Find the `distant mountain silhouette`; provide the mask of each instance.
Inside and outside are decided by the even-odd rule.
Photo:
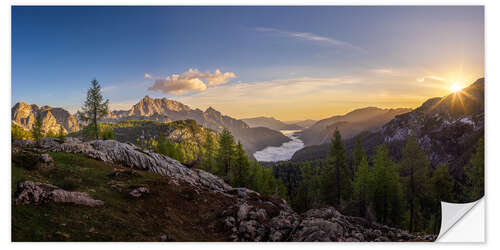
[[[471,154],[474,150],[478,140],[484,136],[484,78],[480,78],[472,84],[458,92],[450,94],[444,97],[431,98],[426,101],[418,108],[410,112],[399,115],[376,131],[367,131],[359,134],[368,155],[373,155],[377,145],[386,144],[389,148],[391,156],[396,160],[400,160],[402,154],[401,150],[406,142],[407,137],[411,135],[416,137],[420,145],[427,154],[432,165],[443,163],[447,165],[454,176],[460,179],[463,175],[463,167],[467,164]],[[306,147],[296,152],[291,161],[317,160],[325,158],[329,147],[328,142],[323,144]],[[354,137],[349,138],[343,138],[347,151],[352,152],[356,142]]]
[[[299,138],[303,141],[306,146],[323,144],[329,142],[336,128],[339,130],[343,138],[348,139],[358,134],[363,131],[369,131],[377,129],[391,120],[396,116],[411,111],[411,109],[404,108],[390,109],[383,109],[375,107],[368,107],[366,108],[356,109],[344,115],[333,116],[319,121],[301,132]]]
[[[254,118],[250,118],[242,119],[242,122],[243,121],[251,127],[264,127],[272,129],[277,131],[282,130],[300,130],[304,128],[296,124],[288,124],[276,119],[273,117],[256,117]]]

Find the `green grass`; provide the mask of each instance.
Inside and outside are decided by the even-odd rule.
[[[94,198],[105,202],[105,206],[89,207],[80,205],[53,203],[38,205],[12,205],[12,241],[159,241],[161,235],[166,235],[173,239],[186,241],[191,240],[223,240],[227,237],[214,223],[217,213],[214,209],[213,203],[206,200],[221,200],[212,194],[198,195],[187,185],[168,185],[168,178],[143,171],[137,171],[138,175],[116,177],[112,175],[115,168],[122,167],[94,160],[81,155],[68,153],[49,153],[55,161],[55,167],[50,169],[27,170],[13,164],[12,169],[12,198],[14,202],[17,183],[24,180],[30,180],[53,184],[65,189],[74,191],[87,192]],[[139,200],[133,199],[128,196],[129,191],[139,186],[145,186],[151,189],[150,194]],[[119,189],[113,187],[109,182],[120,183]],[[194,197],[188,201],[185,196]]]

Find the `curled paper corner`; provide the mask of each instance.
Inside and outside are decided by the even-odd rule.
[[[445,202],[441,201],[441,226],[439,234],[437,238],[436,237],[436,242],[447,242],[447,240],[443,240],[442,237],[444,235],[456,224],[470,211],[481,201],[485,198],[481,198],[473,202],[467,203],[453,203]]]

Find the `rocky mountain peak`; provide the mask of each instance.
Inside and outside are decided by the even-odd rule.
[[[58,133],[61,125],[63,126],[63,132],[67,133],[71,132],[75,132],[80,129],[80,125],[77,119],[70,113],[66,110],[62,108],[45,105],[40,108],[35,104],[30,105],[24,102],[19,102],[14,105],[11,110],[12,116],[12,122],[24,129],[30,130],[34,124],[36,115],[39,114],[42,116],[42,127],[45,132],[49,132]]]

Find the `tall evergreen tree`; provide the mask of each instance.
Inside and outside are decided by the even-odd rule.
[[[104,101],[101,91],[101,87],[99,82],[95,78],[91,82],[91,86],[87,92],[87,96],[81,111],[78,112],[81,120],[88,123],[86,131],[89,136],[99,139],[99,132],[98,121],[108,113],[109,107],[109,100]]]
[[[441,214],[441,208],[440,210],[441,201],[452,202],[454,181],[448,170],[448,166],[441,164],[436,167],[433,173],[432,179],[431,180],[434,197],[434,201],[436,214],[433,215],[432,232],[436,234],[438,230]]]
[[[218,142],[219,146],[217,156],[217,161],[219,165],[219,170],[218,168],[219,175],[226,177],[230,172],[231,167],[233,163],[235,148],[235,144],[234,139],[231,133],[228,129],[223,129],[219,138]]]
[[[355,148],[353,154],[353,172],[356,172],[356,168],[360,165],[363,157],[366,157],[366,154],[364,149],[362,143],[360,136],[358,135],[356,138],[356,143]]]
[[[39,144],[41,139],[45,133],[43,127],[43,120],[41,114],[42,113],[36,113],[35,117],[35,121],[33,125],[31,130],[32,136],[36,143]]]
[[[346,162],[346,152],[341,137],[340,132],[336,129],[333,137],[331,143],[329,152],[327,156],[327,166],[323,173],[323,185],[322,192],[325,200],[328,204],[339,205],[343,199],[347,197],[350,192],[350,187],[351,183],[349,175],[349,171]]]
[[[376,153],[373,160],[374,166],[373,165],[374,177],[374,183],[372,200],[375,206],[375,210],[378,221],[384,224],[389,224],[390,221],[394,225],[395,225],[401,222],[402,205],[401,198],[402,200],[402,191],[397,170],[397,166],[389,156],[387,146],[385,145],[381,145],[376,148]]]
[[[215,157],[216,149],[216,144],[213,137],[210,133],[207,133],[206,136],[202,151],[203,152],[202,157],[203,161],[202,165],[205,170],[209,172],[214,172],[216,167]]]
[[[426,154],[420,147],[415,137],[411,136],[408,139],[403,151],[401,174],[404,182],[407,202],[409,206],[410,213],[409,228],[410,232],[415,231],[415,221],[416,203],[420,202],[428,192],[428,173],[429,163]]]
[[[480,198],[484,195],[484,138],[481,138],[478,142],[476,146],[476,152],[471,156],[470,162],[465,168],[466,182],[468,186],[467,195],[470,200],[476,200]]]
[[[232,166],[231,171],[231,182],[234,187],[246,187],[249,183],[248,179],[249,175],[249,163],[248,158],[240,142],[237,143],[234,162],[234,166]]]
[[[372,192],[374,184],[373,181],[373,174],[369,166],[367,161],[366,156],[362,155],[362,157],[358,167],[357,166],[353,184],[353,195],[355,201],[359,202],[359,215],[363,218],[366,214],[367,206],[371,199]]]
[[[63,130],[63,126],[61,125],[60,124],[59,135],[58,133],[58,138],[60,142],[64,142],[66,139],[66,137]]]

